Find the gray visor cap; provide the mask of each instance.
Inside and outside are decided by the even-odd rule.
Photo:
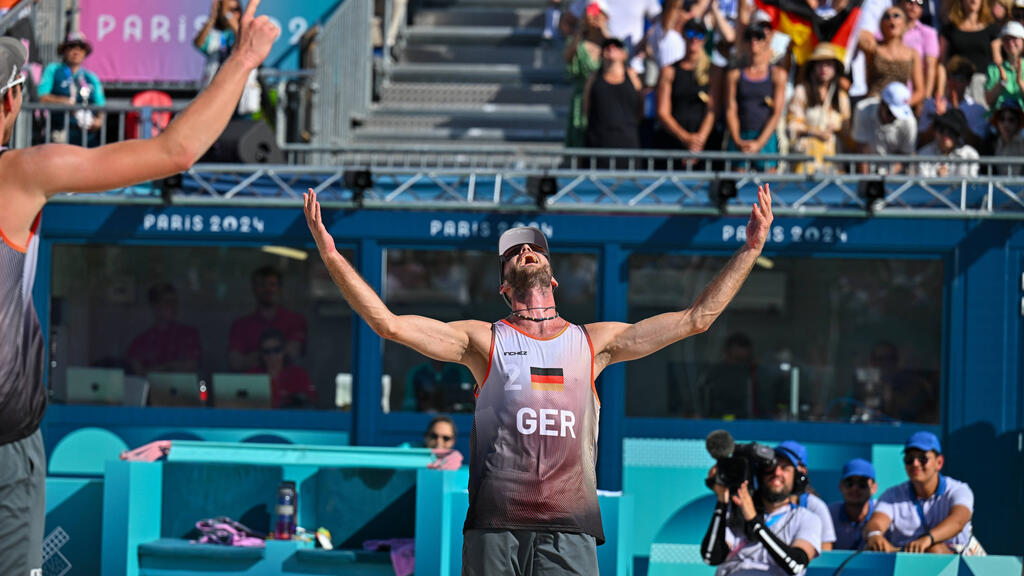
[[[541,246],[545,255],[549,254],[547,239],[541,231],[534,227],[528,227],[522,226],[509,229],[500,236],[498,244],[498,254],[501,258],[509,249],[522,244],[532,244]]]
[[[11,37],[0,37],[0,88],[9,87],[17,78],[26,62],[27,56],[27,51],[21,40]]]

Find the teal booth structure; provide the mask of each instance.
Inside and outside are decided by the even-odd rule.
[[[174,441],[165,462],[107,461],[103,482],[101,574],[109,576],[234,573],[247,575],[296,574],[394,574],[388,552],[363,552],[362,542],[369,539],[415,538],[416,574],[460,574],[462,527],[468,505],[466,469],[450,471],[427,469],[434,456],[427,449],[399,448],[290,446],[263,444]],[[278,484],[284,480],[295,481],[298,493],[297,524],[310,530],[327,526],[337,550],[327,551],[301,541],[268,541],[266,548],[237,548],[188,542],[187,538],[196,520],[226,515],[257,530],[270,529]],[[607,541],[598,551],[603,574],[630,574],[631,566],[632,499],[620,494],[603,494],[600,499]]]

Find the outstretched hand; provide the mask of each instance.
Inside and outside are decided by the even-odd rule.
[[[251,68],[256,68],[266,59],[273,44],[280,33],[280,29],[270,21],[267,15],[255,16],[256,10],[262,0],[250,0],[241,19],[238,39],[235,48],[235,52]]]
[[[773,214],[771,208],[771,196],[768,183],[758,187],[758,202],[753,207],[749,221],[746,228],[747,247],[760,251],[763,247],[767,239],[773,220]]]
[[[304,195],[304,211],[306,218],[307,224],[319,250],[322,255],[327,254],[336,250],[335,242],[327,230],[323,223],[320,204],[317,200],[315,191],[311,188]]]

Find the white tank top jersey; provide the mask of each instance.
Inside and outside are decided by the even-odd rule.
[[[525,334],[503,319],[493,324],[488,372],[478,389],[470,451],[469,509],[464,529],[538,530],[590,534],[601,544],[604,538],[596,490],[596,461],[600,403],[597,396],[593,376],[593,347],[588,334],[582,326],[567,323],[564,329],[550,338],[538,339]]]

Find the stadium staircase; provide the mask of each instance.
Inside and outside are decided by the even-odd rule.
[[[525,145],[560,146],[564,138],[567,107],[571,93],[561,54],[562,42],[542,39],[545,0],[426,0],[419,2],[394,61],[387,71],[377,99],[368,115],[355,119],[353,134],[355,145],[394,144],[423,144],[432,146]]]

